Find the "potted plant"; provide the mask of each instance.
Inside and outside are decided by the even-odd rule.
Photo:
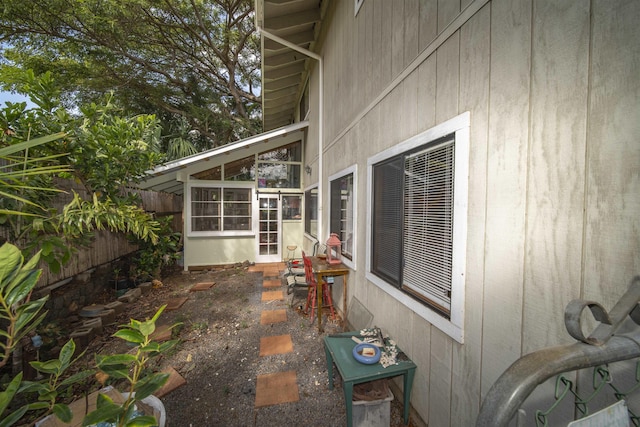
[[[162,306],[152,318],[144,321],[130,320],[130,324],[122,325],[114,335],[137,347],[133,353],[109,355],[96,355],[97,377],[103,384],[109,380],[124,381],[127,389],[121,402],[116,402],[106,394],[98,394],[97,407],[84,418],[83,425],[91,425],[101,422],[109,422],[116,426],[132,425],[141,426],[159,425],[154,417],[136,411],[136,403],[150,396],[166,382],[168,375],[159,373],[146,374],[151,359],[174,347],[177,341],[170,341],[159,344],[150,339],[155,329],[155,323],[166,306]],[[18,373],[0,393],[0,427],[9,427],[20,421],[28,411],[40,411],[43,416],[54,416],[64,422],[70,422],[74,415],[69,406],[60,402],[59,396],[69,388],[93,375],[95,370],[82,370],[70,375],[70,369],[82,355],[73,358],[76,348],[73,340],[69,340],[62,348],[58,357],[44,362],[34,361],[29,364],[45,377],[38,381],[22,381],[22,373]],[[47,298],[31,301],[29,297],[42,271],[36,268],[39,260],[39,253],[25,264],[20,249],[10,244],[6,243],[0,247],[0,317],[6,320],[0,332],[0,368],[6,364],[12,352],[20,346],[21,339],[34,331],[47,313],[41,311]],[[17,408],[10,406],[21,396],[32,396],[27,402]]]
[[[127,386],[123,403],[116,402],[106,394],[98,394],[96,410],[88,414],[83,421],[83,426],[87,426],[105,422],[117,427],[132,426],[141,427],[158,425],[158,420],[151,415],[140,412],[135,404],[153,395],[167,380],[169,375],[165,373],[144,374],[151,359],[171,349],[178,342],[174,340],[161,343],[151,341],[151,335],[155,332],[155,323],[167,305],[160,308],[151,319],[140,321],[131,319],[129,324],[121,326],[114,336],[124,340],[128,343],[136,346],[135,352],[131,353],[108,355],[96,354],[96,364],[99,372],[97,376],[103,385],[107,379],[124,380]]]
[[[112,271],[113,273],[113,278],[108,281],[115,291],[126,289],[129,287],[128,279],[125,276],[121,275],[121,269],[118,267],[114,267]]]

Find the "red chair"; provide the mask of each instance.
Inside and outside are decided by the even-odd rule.
[[[308,312],[310,305],[311,307],[310,319],[312,324],[314,320],[314,312],[316,308],[318,296],[317,295],[317,282],[312,267],[311,259],[302,252],[305,271],[305,277],[308,287],[307,304],[306,302],[305,312]],[[335,314],[329,284],[323,279],[321,288],[322,295],[323,307],[328,306],[331,312],[331,318],[335,320]]]

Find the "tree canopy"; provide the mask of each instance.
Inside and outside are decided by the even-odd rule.
[[[37,77],[28,70],[21,79],[24,89],[35,107],[27,110],[27,103],[8,103],[0,109],[0,218],[1,240],[21,245],[27,255],[39,247],[43,259],[55,273],[69,259],[75,246],[87,243],[92,231],[104,229],[124,233],[140,242],[159,243],[162,225],[153,216],[142,209],[135,194],[124,187],[135,183],[164,158],[158,150],[159,125],[154,115],[121,116],[122,111],[115,106],[110,95],[106,95],[100,102],[79,106],[78,111],[72,114],[60,105],[58,98],[60,92],[50,72]],[[83,198],[74,192],[65,199],[55,199],[59,194],[68,190],[72,181],[87,195]]]
[[[154,114],[162,121],[167,140],[179,146],[164,150],[189,150],[189,142],[198,150],[215,147],[256,133],[260,128],[259,69],[259,41],[253,26],[253,0],[5,0],[0,7],[0,73],[4,90],[20,90],[19,81],[12,77],[14,71],[31,69],[38,75],[50,70],[61,85],[61,99],[69,109],[94,102],[110,91],[127,114]]]

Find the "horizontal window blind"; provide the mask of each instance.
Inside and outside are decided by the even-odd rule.
[[[433,304],[446,313],[450,313],[451,301],[453,235],[454,140],[450,138],[435,146],[409,155],[405,158],[404,193],[404,221],[403,234],[404,246],[403,287],[415,295]]]
[[[401,155],[388,161],[375,165],[373,169],[374,192],[373,197],[372,228],[372,255],[371,264],[373,273],[399,287],[400,283],[402,247],[402,194],[403,172],[403,159]]]

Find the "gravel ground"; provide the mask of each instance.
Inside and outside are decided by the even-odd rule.
[[[262,302],[263,276],[261,272],[249,272],[245,266],[226,270],[188,273],[178,272],[164,279],[162,287],[154,289],[128,308],[125,316],[141,319],[150,315],[161,305],[172,299],[189,296],[187,300],[179,309],[163,313],[159,323],[183,322],[178,331],[180,344],[175,351],[158,360],[158,368],[172,367],[186,380],[185,384],[162,398],[167,414],[167,427],[228,426],[341,426],[346,425],[346,412],[339,374],[334,369],[334,390],[328,390],[327,369],[322,340],[315,322],[312,326],[308,317],[296,308],[305,302],[306,291],[300,290],[286,296],[284,301]],[[296,372],[300,400],[296,402],[255,408],[256,378],[260,375],[292,370]],[[292,353],[259,357],[260,337],[291,334],[294,349]],[[287,321],[270,325],[260,325],[262,310],[287,309]],[[401,425],[401,404],[395,399],[391,405],[391,426]],[[100,352],[120,351],[115,347],[123,344],[112,339],[97,343]],[[332,321],[325,318],[325,334],[343,331],[339,320]],[[214,281],[214,287],[204,291],[188,292],[195,283]]]

